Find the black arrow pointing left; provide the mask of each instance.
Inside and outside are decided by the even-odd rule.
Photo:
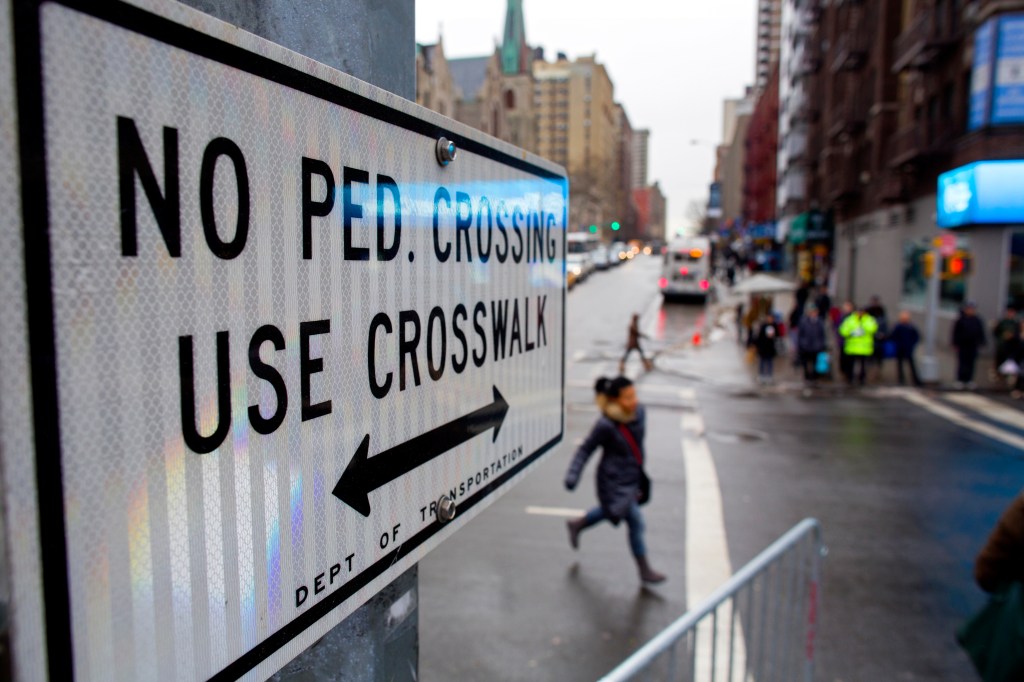
[[[509,406],[496,387],[492,387],[494,400],[490,404],[369,458],[369,433],[365,436],[352,459],[332,491],[333,495],[366,517],[370,514],[369,493],[410,472],[437,457],[493,427],[492,443],[496,440]]]

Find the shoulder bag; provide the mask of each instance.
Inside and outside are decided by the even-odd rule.
[[[1024,679],[1024,587],[1020,581],[1013,581],[1005,589],[991,594],[987,603],[956,631],[957,640],[967,653],[985,682],[1015,682]]]
[[[643,459],[638,445],[632,434],[626,425],[620,423],[618,426],[620,431],[630,448],[640,468],[640,481],[637,502],[642,505],[650,501],[651,493],[651,482],[643,467]]]

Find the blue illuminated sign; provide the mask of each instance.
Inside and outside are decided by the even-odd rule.
[[[968,129],[973,130],[980,128],[988,122],[990,113],[992,56],[996,21],[991,19],[977,29],[974,38],[974,47],[969,106]]]
[[[989,20],[975,30],[968,117],[968,130],[974,130],[990,125],[1018,125],[1024,122],[1024,14],[1006,14]]]
[[[1024,160],[978,162],[961,167],[938,176],[937,221],[939,227],[947,228],[978,224],[1024,224]]]
[[[995,73],[991,120],[992,125],[1009,124],[1018,124],[1024,122],[1024,15],[1011,15],[1002,17],[999,22],[998,41],[995,63]]]

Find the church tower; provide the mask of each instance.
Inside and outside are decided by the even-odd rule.
[[[502,70],[505,75],[510,75],[530,73],[532,60],[529,48],[526,43],[523,13],[522,0],[508,0],[505,22],[503,41],[501,47],[501,58]]]

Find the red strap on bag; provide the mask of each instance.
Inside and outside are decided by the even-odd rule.
[[[641,468],[643,467],[643,458],[640,449],[633,436],[625,424],[618,424],[620,431],[631,448],[634,456]]]

